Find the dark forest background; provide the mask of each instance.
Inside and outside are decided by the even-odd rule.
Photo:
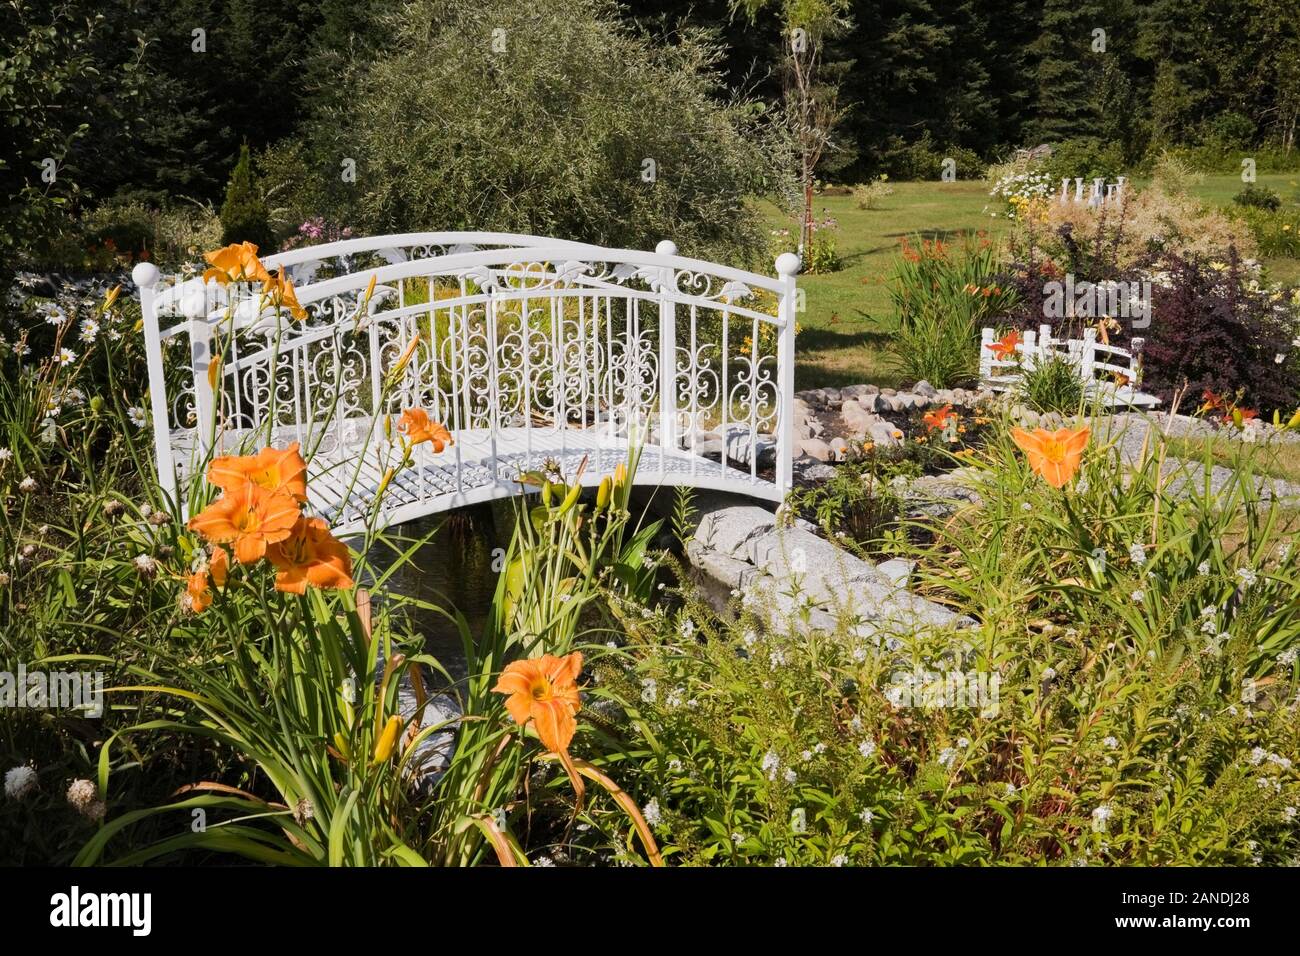
[[[403,80],[390,69],[396,61],[418,67],[421,42],[464,43],[467,63],[484,60],[493,15],[509,8],[516,36],[557,24],[572,34],[574,17],[611,21],[650,46],[628,47],[625,56],[658,59],[649,48],[708,50],[687,68],[708,73],[713,98],[751,110],[779,102],[782,23],[776,7],[752,17],[736,12],[729,0],[666,0],[634,3],[436,4],[382,0],[7,0],[0,5],[0,112],[8,128],[0,155],[0,195],[4,200],[3,245],[10,252],[51,221],[110,198],[162,205],[180,200],[220,203],[243,144],[249,147],[257,169],[285,169],[285,142],[297,142],[294,163],[324,163],[331,144],[361,140],[355,116]],[[1261,152],[1261,164],[1291,168],[1300,103],[1300,0],[963,0],[849,0],[843,29],[826,34],[821,82],[836,85],[843,115],[817,168],[823,181],[860,181],[884,172],[900,179],[932,175],[937,156],[954,156],[966,176],[1026,146],[1049,142],[1107,154],[1131,168],[1172,147],[1200,151],[1202,164],[1235,168],[1244,149]],[[554,56],[570,74],[581,74],[590,52],[546,49],[540,40],[529,64]],[[673,125],[671,103],[628,103],[627,110],[661,110],[660,124]],[[527,94],[545,103],[554,83],[538,71]],[[475,106],[452,100],[419,107],[473,115]],[[58,165],[56,183],[41,180],[42,163],[52,156]],[[1105,53],[1092,50],[1097,28],[1106,31]],[[202,55],[194,50],[197,28],[204,30]]]

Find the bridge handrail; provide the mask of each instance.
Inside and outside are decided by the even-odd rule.
[[[228,440],[240,442],[262,429],[311,431],[323,412],[317,403],[331,388],[345,395],[343,416],[374,415],[394,402],[422,404],[447,416],[450,428],[490,433],[492,470],[496,473],[498,429],[528,428],[529,415],[552,415],[551,433],[600,426],[606,441],[627,442],[632,422],[657,421],[661,481],[696,482],[697,443],[720,443],[723,457],[700,481],[704,487],[728,487],[771,496],[792,486],[794,340],[798,257],[788,253],[776,260],[776,278],[681,255],[668,240],[651,252],[502,233],[413,233],[352,239],[299,249],[262,260],[268,269],[374,250],[397,249],[414,257],[295,285],[298,302],[309,312],[305,322],[292,321],[263,300],[259,285],[223,287],[194,278],[163,277],[144,262],[132,273],[140,288],[160,483],[170,492],[208,454]],[[399,397],[378,399],[383,372],[420,337],[427,340],[419,360],[406,369]],[[460,278],[460,294],[408,303],[406,279]],[[180,383],[169,388],[162,347],[175,337],[185,338],[187,361]],[[758,291],[776,297],[776,316],[739,304]],[[437,247],[519,241],[516,245],[421,256]],[[759,474],[760,437],[775,454],[775,477]],[[209,293],[225,298],[235,314],[230,333],[212,328],[232,313],[211,306]],[[540,327],[527,331],[537,308],[530,300],[556,300]],[[748,455],[747,475],[727,468],[734,444]],[[340,430],[336,452],[365,455],[367,447],[352,448]],[[176,325],[161,330],[158,319],[167,314],[183,317]],[[342,371],[343,349],[362,371]],[[435,311],[451,320],[450,327],[436,324]],[[366,300],[362,291],[373,285],[380,294]],[[684,448],[689,474],[677,468]],[[462,468],[457,450],[455,469],[458,488]],[[567,299],[580,303],[572,314]]]

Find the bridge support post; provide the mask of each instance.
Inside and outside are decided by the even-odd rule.
[[[667,452],[677,448],[676,385],[676,317],[674,304],[667,294],[673,283],[673,268],[669,266],[663,268],[660,281],[659,312],[659,446],[661,450],[661,471],[666,470]],[[678,250],[674,242],[663,239],[656,247],[656,253],[665,256],[675,256]]]
[[[781,406],[779,414],[776,465],[776,483],[781,493],[788,493],[792,487],[792,469],[794,434],[794,378],[796,322],[796,276],[801,266],[801,259],[793,253],[784,253],[776,259],[775,268],[783,283],[779,311],[781,325],[777,359]]]
[[[159,477],[159,485],[167,496],[175,494],[177,483],[170,438],[168,402],[162,355],[162,345],[156,305],[156,287],[161,277],[158,268],[151,263],[141,262],[132,269],[132,278],[139,289],[146,351],[149,386],[150,411],[154,433],[154,445]]]

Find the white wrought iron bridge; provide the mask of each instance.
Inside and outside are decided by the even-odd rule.
[[[299,442],[308,461],[310,506],[344,534],[357,533],[370,521],[392,523],[520,492],[520,472],[555,463],[569,476],[587,458],[583,483],[594,485],[624,459],[633,441],[644,447],[636,483],[697,486],[780,501],[791,485],[796,255],[781,255],[775,278],[681,256],[668,240],[651,253],[524,235],[464,232],[408,234],[346,240],[268,256],[263,265],[287,274],[307,315],[301,322],[265,303],[258,286],[217,286],[194,275],[162,275],[150,263],[136,266],[148,353],[150,407],[160,485],[190,511],[210,457]],[[379,509],[373,505],[391,450],[383,421],[418,406],[449,429],[455,442],[441,453],[417,444],[412,465],[391,479]],[[408,365],[398,363],[414,341]]]

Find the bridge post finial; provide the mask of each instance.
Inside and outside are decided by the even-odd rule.
[[[656,253],[660,255],[671,256],[677,255],[678,249],[675,243],[672,240],[666,239],[659,242],[656,247]]]
[[[160,279],[160,270],[151,262],[140,262],[132,270],[132,279],[139,289],[153,288]]]
[[[786,252],[776,258],[775,263],[775,267],[778,274],[783,277],[793,276],[798,273],[802,265],[802,261],[798,255],[791,252]]]

